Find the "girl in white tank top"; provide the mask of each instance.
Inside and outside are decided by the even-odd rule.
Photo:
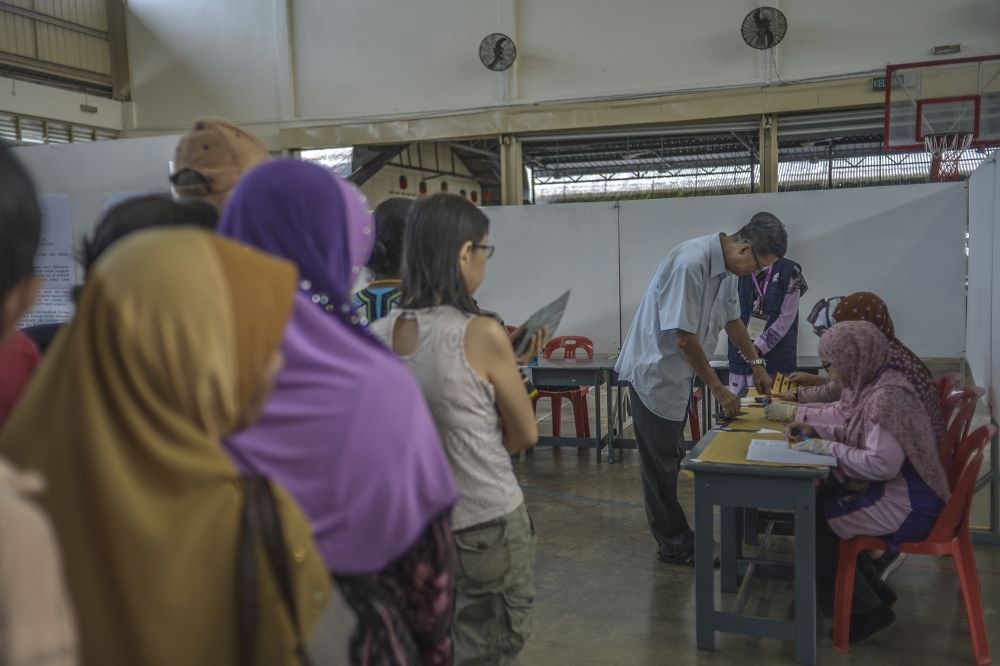
[[[489,221],[478,208],[457,195],[438,194],[415,202],[406,225],[400,306],[370,328],[403,358],[422,386],[449,460],[455,481],[462,495],[451,516],[457,548],[455,640],[456,665],[477,659],[487,663],[514,663],[530,631],[529,611],[533,600],[534,531],[509,456],[534,445],[538,436],[533,409],[521,378],[511,342],[505,330],[491,317],[479,316],[473,295],[485,278],[486,261],[495,251],[489,240]],[[544,334],[538,334],[528,354],[537,354],[544,342]]]

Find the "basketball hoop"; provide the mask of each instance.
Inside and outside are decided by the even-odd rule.
[[[971,146],[973,138],[973,132],[945,132],[928,134],[924,137],[925,147],[931,157],[930,182],[940,182],[960,180],[959,163],[963,154]]]

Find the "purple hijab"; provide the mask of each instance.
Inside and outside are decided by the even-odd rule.
[[[217,231],[298,264],[301,286],[282,346],[286,364],[258,423],[228,439],[226,446],[241,469],[271,477],[291,493],[310,518],[317,544],[329,570],[338,576],[379,572],[413,546],[433,520],[453,506],[459,495],[421,389],[402,362],[359,325],[350,308],[350,288],[374,245],[373,221],[363,198],[355,188],[317,165],[293,160],[275,160],[256,167],[242,179],[228,201]]]

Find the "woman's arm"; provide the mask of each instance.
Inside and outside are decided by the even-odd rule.
[[[799,387],[797,394],[796,399],[800,404],[817,403],[830,403],[839,400],[842,393],[842,388],[839,383],[832,380],[829,380],[820,385],[809,387]]]
[[[876,424],[868,434],[862,447],[857,448],[835,441],[830,444],[829,454],[837,458],[839,469],[846,475],[856,479],[872,481],[888,480],[897,477],[907,456],[901,445],[892,433]]]
[[[496,404],[503,424],[505,448],[513,454],[534,446],[538,438],[538,431],[533,408],[525,389],[508,335],[493,318],[478,316],[468,326],[465,342],[466,355],[472,368],[494,386]]]
[[[801,406],[796,410],[795,419],[813,426],[822,438],[837,441],[843,438],[843,432],[845,421],[839,402],[833,403]]]

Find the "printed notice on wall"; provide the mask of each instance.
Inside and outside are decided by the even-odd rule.
[[[73,314],[72,290],[76,282],[76,262],[74,257],[73,234],[69,198],[64,195],[41,195],[40,200],[42,212],[42,228],[39,246],[35,259],[36,270],[42,281],[41,289],[34,308],[23,319],[20,326],[25,327],[42,324],[66,322]]]

